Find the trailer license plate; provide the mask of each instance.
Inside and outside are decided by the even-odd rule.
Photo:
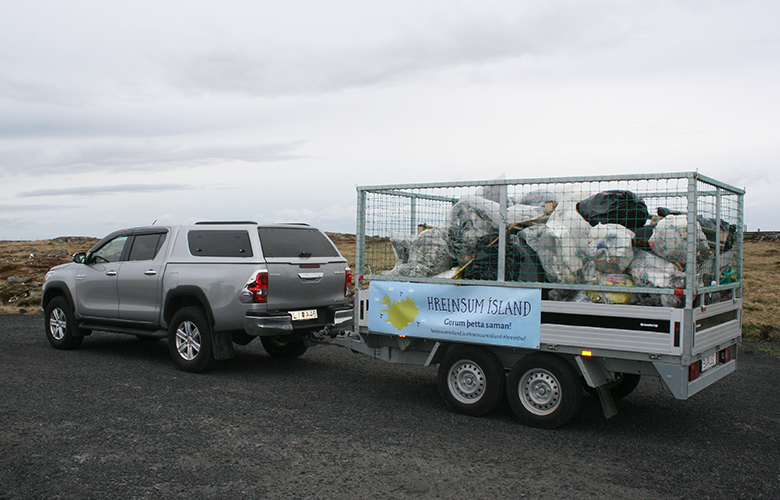
[[[717,364],[717,353],[714,353],[706,357],[701,359],[701,371],[703,372],[713,367]]]
[[[291,311],[290,313],[293,321],[297,321],[313,319],[317,319],[318,316],[316,308],[311,310],[295,311]]]

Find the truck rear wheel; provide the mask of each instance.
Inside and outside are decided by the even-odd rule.
[[[308,348],[303,340],[287,336],[277,336],[275,337],[262,337],[261,340],[263,346],[269,355],[276,358],[285,358],[287,359],[299,357],[305,353]]]
[[[507,397],[512,410],[521,421],[530,426],[551,429],[559,427],[569,422],[579,411],[582,399],[582,389],[578,374],[566,360],[554,355],[540,353],[526,356],[520,359],[511,370],[507,380]]]
[[[59,296],[54,298],[48,303],[45,313],[45,330],[48,341],[54,348],[64,350],[73,349],[79,346],[83,339],[83,335],[75,335],[77,327],[72,308],[65,297]]]
[[[182,371],[197,373],[205,371],[212,367],[215,361],[213,356],[211,326],[205,312],[199,307],[191,306],[182,308],[174,314],[170,324],[168,341],[170,353],[175,365]]]
[[[487,414],[495,410],[503,400],[505,390],[506,378],[503,366],[498,358],[490,351],[482,347],[460,345],[452,348],[446,353],[440,364],[438,372],[438,388],[446,403],[454,410],[459,413],[474,416],[479,416]]]

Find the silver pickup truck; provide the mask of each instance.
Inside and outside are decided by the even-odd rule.
[[[89,251],[74,254],[73,262],[52,268],[47,274],[43,289],[42,307],[45,313],[45,331],[50,344],[56,349],[74,349],[94,330],[132,334],[141,339],[167,339],[171,355],[177,367],[184,371],[199,372],[209,369],[217,359],[228,359],[234,355],[233,344],[245,345],[259,336],[267,352],[276,358],[301,356],[307,348],[307,337],[316,332],[348,328],[353,318],[348,296],[352,274],[346,260],[323,232],[304,224],[262,225],[251,222],[211,222],[185,226],[152,226],[119,230],[105,237]]]

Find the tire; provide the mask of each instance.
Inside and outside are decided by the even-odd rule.
[[[273,357],[277,358],[290,359],[299,357],[305,353],[308,348],[305,343],[304,340],[287,336],[277,336],[273,337],[262,337],[261,340],[263,346],[267,353]]]
[[[580,379],[574,368],[564,359],[554,355],[540,353],[526,356],[520,359],[511,370],[507,380],[507,397],[514,414],[528,426],[551,429],[565,425],[579,412],[583,395]]]
[[[204,372],[212,367],[216,363],[213,354],[211,325],[205,312],[201,307],[189,306],[181,309],[175,313],[170,323],[168,341],[169,351],[175,365],[182,371],[196,373]]]
[[[632,374],[616,373],[616,379],[606,385],[611,394],[614,401],[617,401],[631,394],[636,388],[641,380],[641,376],[637,374]],[[582,379],[583,388],[593,397],[598,397],[598,393],[596,389],[590,386]]]
[[[506,380],[505,372],[502,364],[494,353],[483,347],[459,345],[452,348],[446,353],[439,366],[438,373],[438,389],[448,406],[458,413],[473,416],[482,416],[494,411],[501,403],[504,397]]]
[[[77,348],[83,342],[83,337],[82,332],[78,330],[73,310],[66,298],[61,295],[52,299],[48,304],[45,311],[45,330],[48,341],[55,349],[66,350]]]

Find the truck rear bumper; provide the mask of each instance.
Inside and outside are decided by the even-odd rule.
[[[245,315],[244,329],[247,334],[260,337],[269,336],[289,335],[296,332],[317,331],[327,329],[348,330],[352,325],[353,313],[352,308],[318,308],[318,319],[313,320],[293,321],[290,313],[284,313],[260,315]]]

